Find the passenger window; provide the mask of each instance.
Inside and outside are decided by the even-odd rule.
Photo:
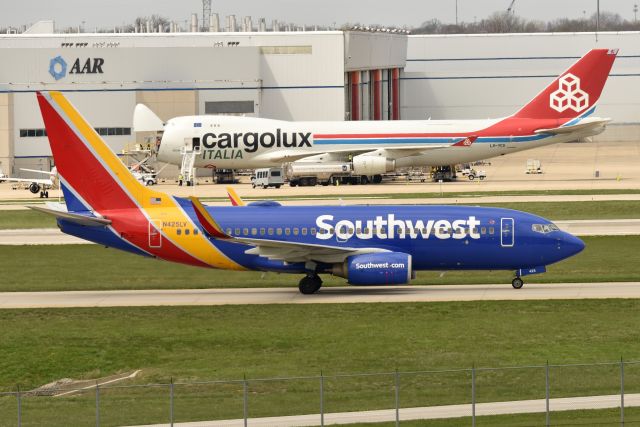
[[[307,234],[307,228],[305,227],[304,226],[301,230],[301,234],[304,236],[308,235]]]
[[[283,231],[282,232],[282,228],[277,228],[276,233],[278,235],[282,235]]]
[[[294,228],[293,230],[293,234],[296,235],[300,234],[299,233],[299,229],[298,228]]]
[[[272,228],[268,228],[268,235],[273,235],[274,233],[274,229]]]
[[[190,229],[185,229],[185,235],[189,235],[190,233]]]
[[[227,228],[226,232],[228,235],[232,235],[232,230],[229,228]]]
[[[194,235],[198,235],[199,234],[199,230],[197,229],[193,229],[193,233]]]
[[[247,228],[243,228],[243,233],[246,237],[249,233],[249,229]]]
[[[265,235],[265,228],[260,228],[260,235],[263,236]]]
[[[485,235],[487,230],[486,231],[486,227],[481,227],[481,234],[484,235]]]
[[[495,230],[494,231],[494,227],[489,227],[489,234],[492,235],[493,235]]]
[[[235,231],[235,235],[240,235],[240,228],[236,228]]]
[[[257,228],[252,228],[251,231],[251,235],[255,236],[256,234],[257,236]]]
[[[291,229],[289,228],[285,228],[285,235],[288,235],[286,236],[290,235],[291,231]]]
[[[313,227],[310,229],[311,235],[315,235],[317,232],[316,228]]]
[[[177,235],[181,235],[182,231],[182,230],[178,228],[176,231]]]

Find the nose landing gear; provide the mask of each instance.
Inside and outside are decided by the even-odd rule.
[[[522,288],[524,284],[523,280],[519,277],[517,277],[512,280],[512,284],[513,288],[517,289],[521,289]]]
[[[319,290],[322,285],[322,281],[319,275],[315,273],[309,273],[299,281],[299,289],[300,293],[307,295],[314,294]]]

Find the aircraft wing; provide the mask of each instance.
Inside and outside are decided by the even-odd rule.
[[[195,197],[190,197],[193,206],[197,216],[206,233],[213,238],[231,241],[252,246],[244,253],[253,254],[274,260],[281,260],[287,262],[301,262],[312,261],[330,263],[342,262],[349,256],[366,253],[389,252],[388,250],[377,248],[358,248],[296,242],[274,240],[270,239],[237,237],[228,235],[216,222],[200,201]]]
[[[44,179],[38,178],[32,179],[14,178],[8,177],[6,178],[2,178],[0,179],[1,181],[14,182],[19,182],[36,183],[41,185],[45,185],[52,186],[53,184],[51,180],[49,179]]]
[[[593,131],[598,133],[612,120],[609,118],[587,118],[581,120],[578,124],[546,129],[540,129],[533,131],[537,134],[550,134],[557,135],[578,132],[582,133],[586,131]]]
[[[386,157],[393,160],[393,159],[418,155],[422,154],[431,150],[452,147],[470,147],[475,141],[478,136],[470,136],[459,140],[450,144],[408,145],[396,145],[390,144],[388,148],[369,148],[371,147],[356,148],[334,149],[323,152],[303,153],[284,150],[266,153],[255,158],[258,159],[276,163],[292,162],[309,157],[327,154],[349,154],[354,155],[383,152]]]

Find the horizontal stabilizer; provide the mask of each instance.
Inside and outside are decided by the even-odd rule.
[[[36,206],[28,206],[30,209],[45,213],[53,216],[59,219],[63,219],[70,222],[85,226],[105,226],[111,224],[111,220],[74,213],[62,211]]]
[[[551,134],[555,135],[566,134],[576,132],[581,132],[586,131],[592,129],[597,129],[603,127],[612,120],[608,118],[588,118],[580,121],[578,124],[554,128],[545,129],[541,129],[535,130],[535,134]]]
[[[478,137],[476,136],[469,136],[453,144],[452,145],[452,146],[457,147],[469,147],[476,141]]]

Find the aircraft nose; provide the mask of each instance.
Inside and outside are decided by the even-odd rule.
[[[562,236],[558,240],[558,246],[562,254],[563,258],[567,258],[575,255],[582,251],[586,247],[583,241],[577,237],[571,234],[566,232],[562,232]]]

